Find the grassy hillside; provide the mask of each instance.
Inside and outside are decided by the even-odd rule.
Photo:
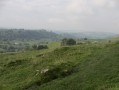
[[[23,52],[15,53],[0,54],[0,90],[119,90],[119,42],[114,42],[116,43],[100,44],[83,44],[78,46],[62,47],[56,47],[60,44],[55,44],[54,48],[52,43],[49,47],[53,47],[48,50],[34,51],[27,51]]]

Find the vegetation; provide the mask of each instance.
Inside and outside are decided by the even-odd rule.
[[[65,38],[64,38],[61,43],[62,46],[71,45],[76,45],[76,41],[74,39],[70,38],[69,39]]]
[[[44,47],[44,45],[48,45],[48,43],[52,42],[53,40],[53,42],[61,39],[58,38],[58,35],[52,32],[51,32],[44,30],[32,30],[16,29],[0,29],[0,53],[13,52],[17,52],[27,50],[31,50],[33,45],[35,44],[38,45],[43,45],[42,48],[45,47],[43,48],[47,48],[47,46]],[[42,46],[37,47],[40,49],[41,49],[40,47]]]
[[[48,46],[46,45],[33,45],[32,48],[36,50],[47,49],[48,49]]]
[[[119,83],[118,85],[119,77],[119,44],[118,42],[102,43],[104,42],[100,43],[96,42],[98,43],[83,43],[79,45],[69,46],[63,47],[59,47],[59,43],[57,43],[49,44],[49,49],[37,50],[27,51],[15,53],[12,53],[0,54],[0,89],[3,90],[118,90],[119,88]]]
[[[61,34],[57,34],[53,32],[44,30],[45,29],[37,30],[32,30],[16,29],[0,29],[0,53],[13,52],[17,52],[27,50],[31,50],[33,45],[35,44],[36,45],[48,45],[48,43],[53,42],[59,41],[65,37],[68,37],[63,40],[65,41],[62,41],[62,45],[64,46],[69,45],[75,45],[76,43],[77,38],[78,38],[80,37],[76,37],[81,35],[78,35],[75,37],[74,34],[68,34],[70,35],[63,34],[65,35]],[[84,40],[88,38],[85,38],[81,37],[83,41]],[[109,33],[109,36],[114,35],[112,34],[110,35]],[[76,38],[74,39],[76,40],[72,39],[72,38]],[[79,44],[81,43],[83,42],[79,42]],[[84,34],[82,33],[81,33],[82,35]],[[105,33],[104,35],[106,36]],[[85,34],[84,36],[86,37]],[[66,41],[64,40],[67,39]],[[34,46],[33,48],[35,48]],[[69,38],[71,39],[68,39]]]
[[[21,41],[28,40],[35,40],[46,39],[57,40],[58,38],[57,39],[57,34],[56,34],[52,32],[47,31],[43,29],[41,30],[31,30],[17,29],[0,29],[0,40],[7,41],[11,40],[9,41],[16,40],[23,40]]]

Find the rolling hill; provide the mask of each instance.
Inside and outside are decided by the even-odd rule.
[[[43,30],[45,29],[37,30],[31,30],[17,29],[0,29],[0,40],[11,40],[9,41],[14,40],[25,40],[23,39],[28,40],[37,40],[44,39],[57,40],[58,39],[57,36],[59,36],[55,33],[49,31]]]

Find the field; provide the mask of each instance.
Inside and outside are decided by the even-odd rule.
[[[49,49],[41,50],[35,50],[23,51],[16,53],[1,53],[0,56],[0,90],[119,90],[119,42],[101,43],[86,43],[78,45],[61,47],[59,42],[54,42],[56,43],[50,43],[49,45]]]

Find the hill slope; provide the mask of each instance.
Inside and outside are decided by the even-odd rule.
[[[35,39],[33,40],[47,39],[55,40],[59,38],[57,38],[57,34],[55,34],[55,33],[44,30],[26,30],[22,29],[24,30],[20,29],[0,29],[0,40],[24,40],[22,39],[30,40]]]
[[[0,89],[3,90],[118,90],[119,84],[119,44],[117,41],[116,43],[104,44],[84,44],[79,46],[65,47],[58,48],[54,50],[31,51],[24,52],[20,53],[2,54],[0,56]]]

